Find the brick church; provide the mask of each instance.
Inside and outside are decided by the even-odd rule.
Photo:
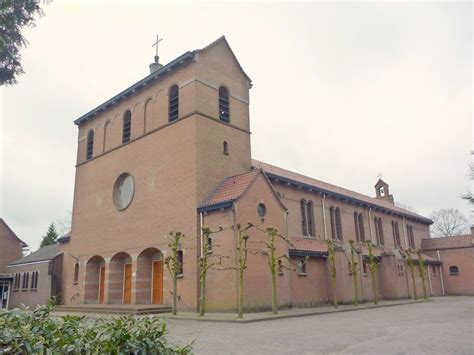
[[[224,227],[223,232],[212,234],[212,258],[225,257],[221,270],[210,270],[207,278],[206,295],[208,311],[236,311],[238,288],[236,265],[236,231],[225,228],[240,223],[274,227],[291,240],[291,244],[280,242],[277,246],[278,255],[285,255],[277,277],[279,306],[306,306],[330,302],[332,297],[327,261],[327,239],[333,239],[336,246],[337,280],[337,296],[340,302],[351,301],[353,283],[347,264],[347,242],[354,239],[357,248],[359,289],[363,300],[373,299],[371,279],[368,273],[366,240],[374,242],[379,268],[378,273],[379,297],[387,299],[405,298],[412,292],[406,262],[399,249],[419,249],[423,238],[428,238],[431,220],[396,206],[388,184],[380,179],[375,186],[375,197],[370,197],[275,166],[252,159],[250,139],[249,94],[252,84],[225,38],[221,37],[202,49],[186,52],[164,66],[156,60],[150,67],[150,74],[76,120],[78,128],[78,146],[71,234],[59,240],[63,255],[62,298],[65,305],[90,304],[171,305],[172,280],[164,265],[164,258],[171,254],[166,237],[171,231],[182,231],[186,236],[179,247],[182,269],[178,281],[178,307],[182,310],[196,310],[199,297],[199,279],[198,260],[202,247],[201,227]],[[265,247],[261,243],[267,237],[256,228],[248,231],[250,252],[245,277],[244,307],[248,310],[269,309],[271,302],[271,282]],[[441,295],[440,262],[436,257],[425,255],[431,295]],[[417,292],[421,294],[421,279],[417,278]]]

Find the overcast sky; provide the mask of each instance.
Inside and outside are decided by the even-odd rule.
[[[378,172],[387,181],[396,200],[427,216],[434,210],[451,207],[469,215],[468,205],[458,197],[468,189],[467,173],[472,145],[472,3],[224,3],[188,3],[158,4],[142,2],[94,3],[56,1],[44,7],[45,16],[37,22],[37,27],[24,31],[30,44],[22,53],[25,73],[17,86],[1,89],[1,199],[0,214],[18,235],[35,249],[52,221],[64,219],[72,208],[77,136],[77,129],[72,121],[147,75],[154,53],[151,46],[158,32],[163,38],[160,49],[160,61],[165,64],[186,51],[203,47],[220,36],[225,35],[244,69],[253,80],[250,105],[253,158],[261,160],[372,196]]]

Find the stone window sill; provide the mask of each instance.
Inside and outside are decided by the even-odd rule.
[[[297,272],[298,276],[306,276],[309,274],[305,273],[302,273],[298,272],[298,274]]]
[[[176,278],[181,279],[185,276],[182,274],[178,274],[180,275],[176,275]]]

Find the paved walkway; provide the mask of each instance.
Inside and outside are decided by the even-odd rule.
[[[168,319],[170,337],[182,343],[195,340],[194,349],[197,354],[302,354],[343,353],[398,354],[474,354],[474,297],[441,297],[431,299],[431,301],[394,307],[388,307],[355,311],[313,315],[302,317],[273,320],[243,324],[224,322],[212,322],[176,319]]]
[[[325,314],[352,311],[357,311],[365,309],[404,305],[416,303],[428,302],[422,299],[417,301],[411,300],[399,300],[379,301],[377,305],[370,302],[359,304],[358,306],[348,305],[338,305],[338,308],[328,305],[310,308],[294,308],[282,310],[279,310],[277,315],[270,312],[265,312],[247,313],[243,315],[243,318],[239,319],[235,313],[216,313],[214,312],[208,313],[204,316],[200,316],[195,312],[180,312],[174,316],[170,314],[164,314],[165,317],[169,319],[194,320],[199,321],[226,322],[231,322],[246,323],[287,318]]]

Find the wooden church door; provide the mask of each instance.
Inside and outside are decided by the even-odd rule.
[[[100,267],[99,278],[99,302],[100,304],[104,303],[104,298],[105,280],[105,267],[103,266]]]
[[[163,263],[160,259],[159,261],[153,261],[153,265],[152,288],[152,303],[155,304],[162,304],[163,302]]]
[[[124,267],[124,282],[123,303],[125,304],[129,304],[131,303],[132,273],[132,264],[125,264]]]

